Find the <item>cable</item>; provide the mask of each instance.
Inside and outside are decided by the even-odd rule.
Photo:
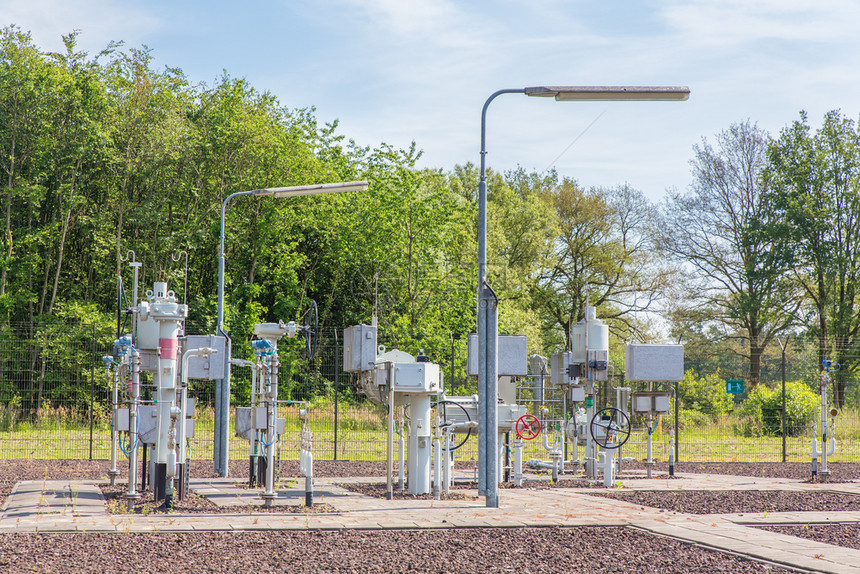
[[[543,171],[545,172],[552,168],[559,159],[588,131],[610,108],[607,107],[584,129],[576,137],[547,167]]]

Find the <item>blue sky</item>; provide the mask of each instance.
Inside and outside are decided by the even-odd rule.
[[[14,24],[32,32],[36,44],[47,50],[61,49],[61,35],[79,28],[81,46],[94,54],[112,40],[151,47],[158,66],[180,67],[193,82],[215,83],[223,70],[277,96],[288,107],[316,107],[320,121],[340,120],[341,133],[363,145],[390,144],[405,148],[413,139],[424,152],[422,166],[449,169],[458,163],[479,162],[481,106],[494,90],[539,85],[688,85],[692,92],[689,102],[676,103],[564,103],[515,95],[502,96],[491,105],[488,117],[488,166],[502,171],[520,166],[537,172],[551,167],[587,186],[633,185],[658,202],[668,188],[687,189],[692,146],[737,122],[750,119],[774,135],[806,109],[817,126],[826,111],[837,108],[853,119],[860,117],[860,3],[853,0],[530,0],[526,1],[434,0],[299,0],[230,2],[191,0],[0,0],[0,24]]]

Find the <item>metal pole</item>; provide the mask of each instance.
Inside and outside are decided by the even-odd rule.
[[[479,205],[478,222],[478,256],[477,313],[479,352],[478,384],[479,400],[479,493],[486,495],[486,507],[499,507],[498,470],[499,463],[497,405],[497,374],[498,300],[487,282],[487,194],[486,171],[486,113],[491,102],[500,95],[511,93],[525,94],[525,89],[504,89],[495,92],[486,101],[482,110],[481,123],[480,180],[478,194]]]
[[[785,463],[787,459],[786,430],[786,349],[788,342],[788,338],[784,344],[778,338],[782,353],[782,362],[781,366],[782,382],[781,428],[782,440],[782,462]]]
[[[678,382],[674,382],[674,429],[675,439],[674,443],[675,459],[675,463],[679,462],[679,446],[680,440],[679,417],[679,405]]]
[[[227,205],[231,199],[239,196],[252,195],[253,191],[241,191],[227,196],[222,203],[220,218],[220,235],[218,267],[217,315],[216,328],[218,334],[227,338],[224,359],[225,363],[223,379],[216,379],[214,435],[214,462],[215,472],[222,477],[227,477],[229,473],[229,437],[228,430],[229,424],[231,347],[230,342],[224,327],[224,294],[225,272],[225,217]]]
[[[90,409],[89,416],[90,420],[89,439],[89,460],[93,460],[93,438],[94,416],[94,369],[96,358],[96,327],[93,323],[92,349],[91,372],[90,397]]]
[[[337,462],[338,448],[338,433],[339,411],[339,398],[338,400],[339,390],[340,364],[338,355],[339,353],[339,347],[337,333],[337,329],[335,329],[335,378],[334,382],[335,402],[334,406],[335,410],[334,415],[334,454],[333,459]]]

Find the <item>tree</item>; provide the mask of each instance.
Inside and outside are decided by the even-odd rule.
[[[811,332],[820,338],[819,363],[833,354],[843,367],[842,373],[834,377],[834,401],[840,408],[844,403],[845,378],[860,367],[854,358],[860,342],[860,304],[858,300],[857,283],[860,278],[860,134],[853,121],[843,117],[837,110],[826,113],[822,127],[813,136],[804,111],[799,119],[782,130],[779,137],[769,148],[769,190],[775,210],[774,222],[769,232],[786,238],[794,247],[791,268],[797,281],[812,302],[814,312],[804,317]]]
[[[535,307],[546,316],[551,329],[562,328],[565,347],[570,345],[570,327],[583,318],[586,300],[599,309],[600,317],[609,320],[611,328],[617,333],[629,334],[638,331],[636,313],[648,309],[666,285],[669,277],[667,271],[656,264],[653,229],[656,212],[640,192],[626,185],[606,190],[598,189],[584,190],[574,181],[565,179],[550,195],[558,222],[558,235],[554,238],[551,257],[547,260],[532,291]]]
[[[788,245],[780,235],[764,233],[774,218],[762,175],[767,163],[768,135],[748,121],[730,127],[716,136],[714,147],[705,138],[701,146],[695,146],[692,164],[693,181],[689,194],[671,193],[664,205],[661,247],[676,260],[692,269],[687,282],[692,302],[727,327],[727,337],[742,336],[748,341],[746,356],[749,362],[750,391],[760,382],[762,353],[774,338],[794,324],[801,299],[790,279],[787,265]]]

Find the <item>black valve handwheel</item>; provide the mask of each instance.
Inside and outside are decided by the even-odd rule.
[[[607,407],[602,409],[595,414],[590,423],[590,431],[592,439],[601,447],[605,449],[615,449],[620,447],[627,442],[630,436],[630,421],[628,415],[619,409],[611,407]],[[594,429],[602,429],[602,433],[596,433]],[[598,438],[598,434],[603,435]]]

